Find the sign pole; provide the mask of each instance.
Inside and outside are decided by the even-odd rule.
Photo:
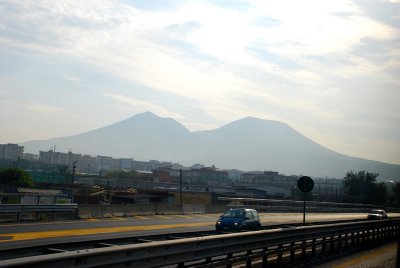
[[[311,191],[312,190],[314,186],[314,182],[311,178],[307,176],[304,176],[299,179],[298,180],[297,185],[301,192],[302,190],[303,194],[303,225],[305,225],[306,204],[306,193]]]

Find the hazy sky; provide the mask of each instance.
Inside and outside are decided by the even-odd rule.
[[[113,123],[145,111],[150,111],[160,116],[174,118],[192,131],[216,128],[234,120],[249,116],[285,122],[309,138],[335,151],[349,155],[392,163],[400,164],[400,2],[392,0],[342,1],[295,1],[291,0],[267,1],[235,1],[231,0],[209,1],[90,0],[80,1],[2,0],[0,4],[0,143],[19,142],[77,134]]]

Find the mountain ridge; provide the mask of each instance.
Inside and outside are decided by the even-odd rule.
[[[392,179],[400,175],[400,165],[389,164],[377,161],[348,156],[329,149],[313,141],[288,125],[278,121],[247,117],[233,121],[218,128],[208,130],[191,132],[182,124],[171,118],[160,117],[150,112],[135,115],[107,126],[71,136],[22,143],[26,151],[36,153],[47,149],[56,144],[59,151],[67,151],[73,148],[75,152],[92,155],[106,155],[118,158],[132,158],[145,161],[152,159],[175,162],[190,166],[195,163],[202,163],[209,166],[214,165],[220,168],[248,170],[274,170],[284,174],[306,174],[311,176],[343,178],[346,172],[351,170],[356,171],[363,170],[380,174],[380,179]]]

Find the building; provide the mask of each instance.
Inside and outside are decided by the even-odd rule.
[[[224,171],[218,170],[214,167],[206,167],[204,168],[187,170],[183,170],[183,180],[188,183],[195,184],[200,184],[217,185],[227,183],[230,181],[229,176],[227,171]]]
[[[153,170],[153,181],[160,182],[172,182],[172,176],[171,176],[169,171],[168,170],[156,169],[158,170]]]
[[[98,174],[100,169],[99,167],[97,158],[89,155],[83,155],[77,165],[77,170],[79,173],[92,174]]]
[[[133,159],[124,158],[120,158],[116,160],[118,160],[118,165],[120,170],[129,171],[133,170]]]
[[[274,171],[265,171],[263,172],[249,172],[243,173],[240,177],[240,181],[241,183],[254,184],[266,184],[279,181],[279,173]]]
[[[38,161],[39,157],[38,155],[29,153],[24,153],[23,155],[23,159],[30,161]]]
[[[75,154],[71,152],[65,153],[60,152],[56,152],[52,150],[50,150],[46,152],[44,151],[40,151],[38,161],[44,163],[48,164],[63,165],[68,166],[72,170],[74,162],[79,163],[81,156],[80,154]]]
[[[9,143],[7,144],[0,144],[0,159],[7,159],[16,160],[23,157],[24,147],[17,144],[13,144]]]
[[[72,203],[68,195],[59,190],[41,189],[25,188],[19,187],[15,193],[0,193],[0,204],[23,204],[27,205],[46,204],[46,205],[51,204],[63,204]]]

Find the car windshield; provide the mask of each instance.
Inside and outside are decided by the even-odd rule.
[[[223,217],[230,218],[243,218],[245,213],[245,211],[243,210],[229,210],[223,214]]]
[[[384,212],[381,210],[372,210],[371,209],[370,214],[382,214],[383,216]]]

